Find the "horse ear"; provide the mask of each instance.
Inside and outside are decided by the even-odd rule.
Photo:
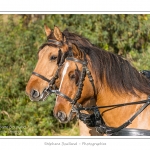
[[[54,34],[55,38],[59,41],[63,41],[63,37],[62,33],[58,27],[56,25],[54,28]]]
[[[51,30],[48,26],[44,25],[44,29],[47,37],[51,34]]]
[[[74,57],[82,60],[83,58],[84,60],[84,55],[82,51],[80,50],[79,49],[75,44],[72,44],[72,49],[73,55]]]

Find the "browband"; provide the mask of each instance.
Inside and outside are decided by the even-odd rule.
[[[64,46],[63,45],[63,42],[55,40],[49,39],[48,38],[48,43],[51,43],[60,47]]]
[[[87,65],[87,61],[83,61],[72,57],[67,57],[66,60],[69,60],[80,63],[80,64]]]

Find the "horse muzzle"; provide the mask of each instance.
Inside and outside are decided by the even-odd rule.
[[[38,90],[32,89],[30,92],[30,93],[29,97],[31,101],[44,101],[52,92],[53,91],[48,88],[42,91],[44,92],[40,93]]]
[[[67,123],[73,119],[75,115],[74,113],[70,112],[69,116],[68,117],[66,113],[62,111],[58,111],[56,114],[54,111],[54,115],[57,120],[61,123]]]

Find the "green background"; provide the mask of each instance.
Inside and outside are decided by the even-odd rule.
[[[25,94],[25,88],[31,74],[37,62],[37,52],[40,45],[46,41],[46,38],[44,30],[44,26],[45,22],[52,30],[55,24],[57,26],[63,31],[67,28],[71,32],[79,34],[88,39],[97,46],[106,50],[123,56],[139,70],[150,70],[150,65],[149,61],[150,57],[150,15],[144,14],[129,15],[125,14],[93,14],[95,15],[87,14],[61,14],[53,15],[27,14],[19,15],[0,15],[0,136],[11,135],[33,136],[40,135],[49,136],[66,135],[79,135],[78,124],[75,120],[67,124],[60,124],[53,116],[53,110],[55,99],[55,95],[53,95],[43,102],[31,102]]]

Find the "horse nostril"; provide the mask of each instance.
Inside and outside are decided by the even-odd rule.
[[[62,122],[66,120],[66,114],[64,112],[60,111],[57,113],[57,117],[58,117],[61,122],[62,120]]]
[[[32,89],[31,91],[31,95],[33,98],[37,98],[41,95],[40,94],[37,90]]]

